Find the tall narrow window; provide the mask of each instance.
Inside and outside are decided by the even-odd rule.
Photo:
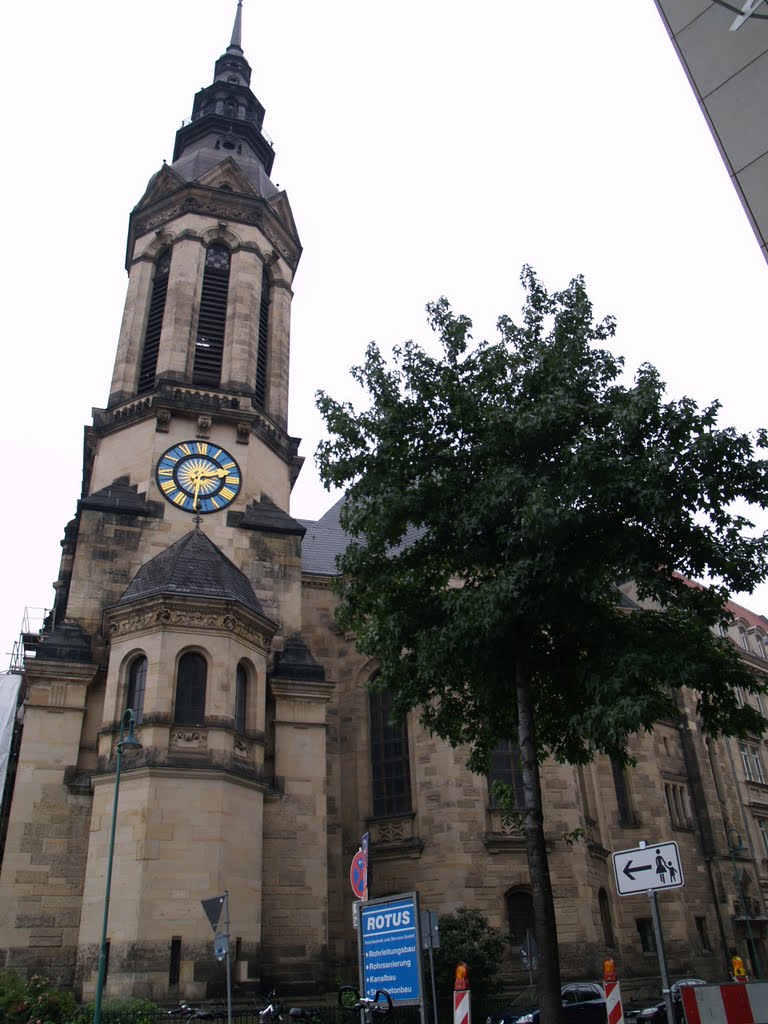
[[[167,250],[158,258],[155,268],[152,290],[139,374],[138,393],[149,391],[154,387],[158,355],[166,301],[171,258],[171,251]]]
[[[175,712],[174,719],[176,724],[187,725],[202,725],[204,721],[207,672],[207,666],[204,656],[191,651],[183,656],[179,661],[177,675]]]
[[[611,765],[615,792],[617,801],[619,824],[624,825],[631,825],[635,824],[634,816],[632,809],[624,769],[618,761],[611,759]]]
[[[390,816],[411,812],[410,773],[407,728],[406,723],[391,725],[392,700],[390,692],[370,692],[370,730],[373,807],[373,816]]]
[[[603,932],[605,945],[610,948],[615,947],[615,942],[612,923],[609,900],[605,888],[600,888],[598,894],[599,909]]]
[[[268,337],[270,298],[271,294],[270,287],[270,278],[265,266],[262,272],[261,295],[259,314],[257,358],[254,404],[261,409],[266,403],[267,363],[268,357]]]
[[[498,781],[509,787],[513,809],[518,810],[524,809],[524,794],[522,772],[519,746],[515,740],[507,739],[500,741],[491,756],[491,769],[488,778],[488,782],[491,799],[491,806],[495,805],[492,789],[494,781]]]
[[[530,892],[523,890],[514,890],[506,894],[506,901],[510,943],[514,946],[523,946],[526,941],[526,937],[528,933],[535,937],[533,914],[533,902]]]
[[[244,733],[246,728],[246,719],[247,699],[248,681],[246,669],[241,663],[237,667],[236,678],[234,720],[234,730],[240,733]]]
[[[225,246],[213,245],[207,249],[201,296],[193,370],[193,383],[216,387],[220,386],[225,333],[230,267],[230,252]]]
[[[134,710],[136,726],[142,723],[143,711],[146,686],[147,668],[147,658],[141,655],[133,661],[129,669],[125,708]]]
[[[169,971],[169,986],[179,985],[180,976],[181,950],[182,939],[178,936],[174,936],[171,941]]]
[[[656,952],[656,943],[652,920],[651,918],[639,918],[635,920],[642,951],[648,953]]]

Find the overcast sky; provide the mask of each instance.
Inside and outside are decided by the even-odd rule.
[[[597,311],[619,318],[614,348],[632,369],[645,360],[658,366],[672,396],[723,401],[722,421],[749,431],[766,422],[765,301],[768,270],[652,0],[390,0],[386,3],[361,0],[244,0],[243,46],[253,69],[252,88],[267,109],[265,128],[276,144],[273,180],[288,192],[304,249],[294,285],[290,428],[307,460],[294,494],[293,515],[317,519],[334,500],[319,484],[312,457],[323,427],[313,403],[317,387],[339,397],[353,394],[348,372],[372,338],[386,347],[409,338],[428,340],[423,306],[442,294],[476,322],[476,336],[492,336],[498,314],[520,312],[520,266],[530,262],[551,289],[582,272]],[[107,5],[95,0],[39,0],[34,5],[6,4],[0,25],[5,131],[2,279],[4,288],[0,380],[7,448],[1,533],[0,651],[9,653],[27,607],[51,607],[64,525],[73,516],[80,491],[83,427],[107,398],[126,285],[124,258],[128,215],[164,158],[171,162],[175,130],[190,113],[195,92],[212,81],[214,61],[229,43],[235,0],[134,0]],[[768,586],[742,602],[768,614]]]

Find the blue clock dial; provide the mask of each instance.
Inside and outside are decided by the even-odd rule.
[[[208,514],[224,509],[234,501],[240,490],[242,479],[240,470],[235,460],[228,452],[214,444],[203,441],[184,441],[168,449],[157,462],[156,479],[162,494],[170,503],[186,512]]]

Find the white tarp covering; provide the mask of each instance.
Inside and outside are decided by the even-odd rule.
[[[18,692],[22,676],[9,673],[0,673],[0,798],[4,790],[16,713]]]

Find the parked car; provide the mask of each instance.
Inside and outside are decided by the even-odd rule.
[[[576,982],[563,985],[561,989],[564,1011],[562,1020],[564,1024],[605,1024],[606,1017],[604,992],[602,984],[598,982]],[[487,1017],[486,1024],[539,1024],[539,1011],[537,1006],[521,1007],[505,1007]]]
[[[663,998],[660,1002],[642,1009],[632,1016],[638,1024],[669,1024],[666,1002]],[[689,986],[698,986],[707,984],[704,980],[696,978],[687,978],[674,982],[670,988],[675,1019],[673,1024],[684,1024],[684,1015],[682,1003],[681,988]]]

